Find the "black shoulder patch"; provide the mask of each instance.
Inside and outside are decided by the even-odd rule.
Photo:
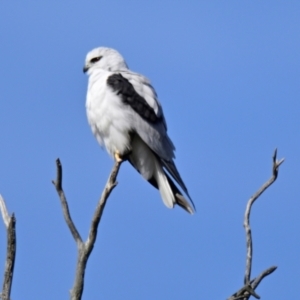
[[[123,102],[124,103],[131,106],[132,109],[137,113],[144,119],[152,123],[156,123],[162,119],[156,115],[154,110],[150,107],[146,100],[138,94],[131,83],[124,77],[120,74],[113,74],[107,78],[107,84],[119,95],[120,95]]]

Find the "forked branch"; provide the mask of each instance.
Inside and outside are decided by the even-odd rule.
[[[252,206],[257,199],[261,196],[263,192],[269,188],[275,181],[277,178],[280,165],[284,162],[284,159],[277,161],[277,149],[275,149],[273,156],[272,176],[248,201],[246,208],[244,219],[244,226],[246,234],[246,249],[247,253],[246,260],[246,267],[244,279],[244,286],[237,292],[231,296],[228,300],[236,300],[240,299],[247,300],[252,296],[260,300],[260,296],[255,293],[255,288],[259,285],[263,278],[267,276],[275,271],[277,267],[275,266],[271,267],[260,274],[256,279],[250,280],[251,276],[252,261],[253,247],[252,236],[250,224],[250,215]]]
[[[86,266],[89,256],[94,246],[96,240],[98,228],[107,200],[110,194],[114,188],[117,184],[116,179],[122,162],[115,162],[115,163],[109,177],[101,196],[96,207],[95,212],[93,216],[89,233],[87,240],[84,243],[71,217],[68,206],[67,200],[62,187],[62,167],[61,163],[58,158],[56,161],[57,172],[57,176],[56,181],[53,181],[53,183],[59,196],[61,202],[64,218],[77,245],[78,253],[76,272],[75,279],[73,287],[71,291],[71,300],[80,300],[82,296],[84,285],[84,278]]]

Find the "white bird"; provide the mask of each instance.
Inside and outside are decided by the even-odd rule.
[[[195,208],[187,189],[173,161],[175,148],[167,133],[167,127],[163,112],[155,91],[146,77],[130,70],[121,54],[115,50],[110,48],[101,47],[92,50],[87,54],[83,71],[89,75],[86,103],[87,117],[93,133],[101,146],[105,147],[108,153],[118,161],[126,158],[139,173],[150,183],[159,190],[164,204],[169,208],[173,208],[177,204],[192,214]],[[192,202],[192,206],[187,201],[172,180],[170,174]]]

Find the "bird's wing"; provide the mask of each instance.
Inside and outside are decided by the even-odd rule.
[[[175,148],[167,133],[167,127],[161,106],[157,98],[156,93],[147,78],[139,74],[128,71],[124,71],[112,74],[107,79],[107,85],[118,95],[119,95],[123,104],[131,107],[132,111],[130,122],[132,130],[137,133],[140,137],[156,155],[166,169],[178,183],[191,200],[187,189],[173,161]]]
[[[107,79],[107,85],[120,97],[123,104],[130,107],[132,112],[130,120],[131,127],[154,152],[161,158],[168,161],[173,159],[175,147],[167,134],[167,128],[162,109],[160,104],[157,99],[155,91],[146,78],[141,75],[131,72],[123,72],[111,74]]]

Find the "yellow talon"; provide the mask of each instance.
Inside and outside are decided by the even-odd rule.
[[[123,161],[123,160],[119,152],[117,151],[115,151],[114,156],[115,160],[119,163]]]

